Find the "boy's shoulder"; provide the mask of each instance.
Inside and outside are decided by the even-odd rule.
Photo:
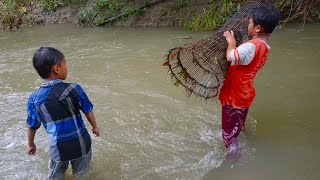
[[[48,96],[52,91],[54,86],[45,86],[41,85],[37,90],[33,91],[31,95],[29,97],[29,103],[32,103],[37,104],[42,102],[45,101]],[[61,87],[59,88],[65,89],[69,88],[69,90],[75,89],[79,94],[83,90],[80,85],[76,83],[66,82],[62,82],[57,84],[56,83],[56,87]]]
[[[38,90],[33,91],[31,95],[29,97],[29,101],[27,102],[36,104],[38,103],[42,103],[41,102],[43,98],[42,98],[44,93],[46,93],[40,88],[36,89]]]
[[[265,46],[269,47],[267,43],[263,40],[259,38],[254,38],[256,39],[252,39],[245,42],[246,43],[250,43],[256,46],[267,45]]]
[[[240,45],[243,49],[260,49],[260,47],[268,47],[266,48],[270,49],[270,47],[267,43],[262,40],[258,38],[254,38],[256,39],[252,39],[244,42]]]
[[[58,84],[53,88],[52,93],[52,94],[56,94],[53,96],[58,96],[65,97],[69,95],[69,94],[73,94],[75,96],[83,96],[84,92],[85,93],[81,86],[77,83],[67,82],[63,82]]]
[[[84,90],[82,88],[78,83],[66,82],[62,82],[60,83],[55,85],[55,88],[52,89],[55,91],[60,91],[62,93],[69,93],[74,90],[78,93],[79,93]]]
[[[251,43],[252,44],[257,44],[261,42],[261,40],[257,38],[253,39],[251,39],[242,43],[243,44]]]
[[[61,85],[68,88],[78,90],[76,91],[82,90],[82,87],[77,83],[68,82],[65,82],[61,83]]]
[[[77,83],[69,82],[64,82],[60,83],[66,86],[70,86],[74,87],[81,86]]]

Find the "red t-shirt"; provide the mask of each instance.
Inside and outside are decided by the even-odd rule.
[[[266,43],[260,39],[257,38],[246,42],[242,44],[237,48],[231,51],[230,56],[231,61],[231,65],[228,70],[225,78],[224,83],[220,91],[219,98],[221,102],[222,106],[229,105],[235,108],[240,109],[245,109],[249,107],[255,97],[255,91],[253,81],[257,73],[265,63],[268,57],[270,51],[270,47]]]

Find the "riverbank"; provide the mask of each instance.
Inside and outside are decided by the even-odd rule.
[[[67,0],[63,1],[59,0],[0,0],[0,28],[4,30],[11,29],[17,29],[22,26],[31,26],[37,24],[54,24],[58,23],[77,24],[81,26],[103,26],[107,25],[124,26],[139,26],[144,27],[148,26],[157,27],[181,27],[188,30],[200,31],[213,30],[221,27],[224,23],[246,0],[199,0],[195,1],[191,0],[147,0],[143,1],[139,0]],[[319,0],[313,1],[299,1],[295,2],[288,0],[274,0],[275,4],[281,12],[283,25],[289,22],[299,22],[303,24],[310,22],[320,22],[320,4]]]

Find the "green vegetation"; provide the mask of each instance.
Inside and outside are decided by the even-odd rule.
[[[75,18],[79,24],[87,26],[96,25],[103,25],[107,23],[112,23],[118,21],[125,21],[133,24],[143,16],[146,15],[145,19],[157,23],[164,21],[164,24],[177,26],[178,25],[188,30],[197,31],[213,30],[221,27],[232,14],[236,11],[239,4],[243,4],[249,0],[184,0],[174,0],[162,2],[153,0],[72,0],[0,0],[0,28],[5,29],[10,29],[19,28],[20,25],[25,24],[44,23],[40,16],[58,16],[60,9],[67,15],[66,11],[70,11],[69,14]],[[282,15],[282,19],[281,24],[284,25],[288,22],[299,22],[303,25],[308,22],[320,22],[320,0],[275,0],[275,3]],[[161,3],[161,13],[154,13],[152,8]],[[148,6],[151,1],[153,5]]]
[[[92,11],[85,12],[80,14],[78,17],[78,22],[83,25],[89,25],[94,24],[98,26],[104,25],[108,19],[119,15],[121,17],[116,20],[125,20],[130,16],[132,15],[134,19],[135,19],[144,14],[144,10],[142,9],[135,9],[138,7],[136,7],[128,0],[96,0]]]
[[[222,26],[233,13],[237,10],[237,6],[248,1],[249,0],[221,0],[219,1],[213,1],[208,9],[207,9],[201,14],[192,12],[191,19],[181,19],[180,23],[185,29],[194,31],[213,30],[218,28]],[[279,10],[282,15],[282,19],[281,24],[283,26],[288,22],[301,22],[303,27],[306,22],[320,22],[320,1],[306,0],[276,0],[275,4]]]
[[[42,0],[41,3],[42,6],[44,11],[51,12],[55,12],[59,6],[59,0]]]
[[[27,13],[26,5],[27,5],[33,0],[4,0],[2,1],[0,0],[0,25],[4,26],[1,28],[5,29],[9,29],[18,28],[21,23],[22,19],[22,16]]]
[[[98,17],[99,17],[97,21],[96,20],[96,25],[103,25],[106,20],[110,18],[122,9],[123,9],[126,4],[126,2],[124,1],[116,1],[112,0],[108,1],[101,0],[97,0],[96,2],[96,6],[98,11]]]
[[[117,0],[119,1],[111,0],[102,2],[100,2],[104,0],[97,0],[96,4],[98,12],[99,19],[97,20],[95,24],[99,26],[102,25],[104,25],[107,20],[117,15],[124,14],[126,14],[120,18],[123,20],[126,19],[128,16],[134,14],[135,10],[135,7],[130,4],[131,3],[127,1],[129,0]]]
[[[60,0],[40,0],[42,6],[44,11],[51,12],[55,12],[61,5],[61,7],[65,5],[71,8],[78,8],[83,5],[85,5],[88,0],[64,0],[66,1]]]
[[[194,31],[197,30],[213,30],[218,28],[222,26],[227,20],[237,9],[237,3],[235,3],[231,0],[221,0],[220,3],[212,3],[209,8],[209,9],[205,10],[203,14],[197,14],[193,15],[191,21],[188,20],[182,23],[182,24],[185,29]]]
[[[67,6],[74,9],[78,9],[81,6],[85,5],[88,0],[55,0],[40,0],[42,6],[44,11],[49,12],[55,12],[58,8],[59,7]]]
[[[193,0],[174,0],[169,6],[169,11],[178,11],[183,8],[184,8],[189,5],[192,1]]]
[[[87,26],[92,25],[90,24],[94,21],[95,15],[95,14],[93,10],[87,10],[83,12],[78,15],[77,19],[79,24],[82,25]]]
[[[67,0],[67,5],[70,7],[78,7],[83,5],[87,3],[86,2],[89,0]]]
[[[15,21],[15,15],[17,7],[16,2],[12,0],[13,1],[9,1],[1,2],[0,9],[0,17],[4,26],[7,26],[11,24]]]

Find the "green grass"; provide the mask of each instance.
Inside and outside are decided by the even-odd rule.
[[[173,0],[169,6],[168,9],[169,7],[169,11],[178,11],[183,8],[188,6],[190,4],[190,0]]]
[[[214,30],[222,26],[228,19],[237,9],[237,4],[235,3],[231,0],[221,0],[220,3],[211,3],[210,7],[201,14],[194,14],[192,17],[191,21],[184,21],[182,24],[185,29],[193,31],[199,31]]]
[[[59,6],[60,1],[58,0],[41,0],[41,4],[43,8],[44,11],[51,12],[55,12]]]
[[[135,19],[136,19],[144,14],[146,12],[142,9],[138,11],[134,5],[127,0],[117,0],[119,1],[113,0],[106,1],[104,0],[97,0],[96,3],[96,7],[97,13],[99,17],[95,23],[97,26],[104,25],[105,23],[108,19],[121,14],[126,14],[119,19],[117,19],[123,21],[127,20],[127,18],[131,16]]]
[[[83,5],[85,5],[88,0],[67,0],[67,5],[70,7],[75,7],[76,6],[77,7]]]
[[[94,20],[95,14],[93,10],[87,10],[79,14],[77,18],[78,22],[78,24],[85,25],[83,26],[87,26],[91,25],[92,21]]]
[[[25,6],[31,2],[33,1],[31,0],[3,0],[5,1],[0,1],[0,22],[2,25],[4,29],[9,29],[18,28],[19,22],[21,19],[21,15],[27,13],[26,10]]]
[[[222,26],[226,21],[236,10],[239,3],[247,2],[249,0],[211,0],[209,6],[203,6],[207,8],[200,12],[196,8],[198,1],[188,0],[171,0],[169,5],[164,11],[164,15],[167,12],[173,12],[180,15],[176,16],[179,20],[179,24],[187,30],[200,31],[214,30]],[[28,21],[35,20],[36,16],[29,12],[27,8],[31,2],[35,5],[41,5],[42,9],[47,12],[54,12],[62,6],[69,6],[71,12],[78,12],[79,7],[84,7],[88,0],[0,0],[0,26],[2,25],[4,29],[11,29],[19,26],[20,21],[24,24]],[[90,25],[95,18],[94,25],[103,25],[105,21],[112,17],[123,13],[128,14],[117,20],[125,21],[130,17],[133,19],[138,19],[145,14],[145,9],[136,10],[137,7],[144,3],[150,2],[151,0],[136,1],[126,0],[95,0],[93,7],[88,7],[89,10],[85,10],[79,14],[77,18],[79,24]],[[289,22],[299,22],[303,23],[310,22],[320,22],[320,1],[316,0],[312,1],[305,1],[301,0],[297,1],[287,0],[276,0],[276,4],[282,15],[282,24]]]

